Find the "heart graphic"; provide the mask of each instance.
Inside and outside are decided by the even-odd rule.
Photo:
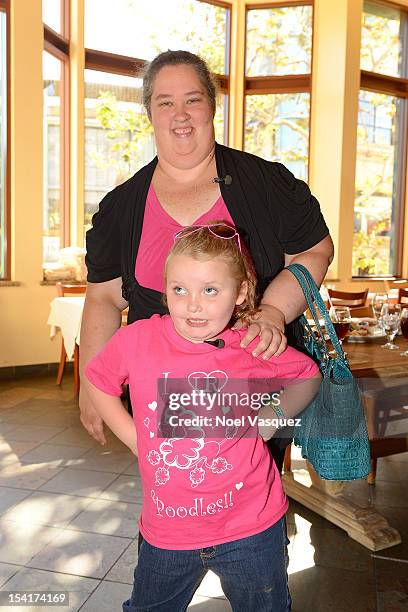
[[[148,427],[149,429],[150,421],[149,417],[146,417],[143,422],[147,429]]]
[[[225,371],[215,370],[208,373],[201,371],[197,371],[189,374],[188,379],[189,385],[195,390],[202,390],[209,393],[214,393],[221,390],[228,382],[228,376]]]
[[[148,403],[148,407],[152,412],[156,411],[157,407],[157,402],[155,401]]]
[[[231,410],[232,409],[228,406],[222,406],[222,408],[221,408],[224,415],[228,414]]]
[[[242,481],[240,482],[235,484],[236,489],[239,490],[243,487],[243,483]]]
[[[149,432],[150,439],[151,438],[155,437],[154,436],[154,432]]]

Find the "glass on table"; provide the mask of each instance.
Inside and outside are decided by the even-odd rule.
[[[347,334],[350,328],[351,324],[351,316],[349,307],[341,306],[332,306],[329,311],[329,315],[336,333],[338,339],[341,346],[344,338]]]
[[[380,313],[379,322],[380,326],[383,330],[387,336],[387,340],[386,344],[382,345],[382,348],[393,350],[400,349],[397,345],[393,343],[393,341],[398,331],[400,323],[401,317],[401,310],[396,309],[395,305],[391,305],[387,303],[383,305]]]
[[[383,305],[388,303],[388,294],[384,292],[378,292],[380,293],[375,293],[372,299],[372,308],[374,316],[378,319],[376,320],[378,320],[381,314],[381,310]]]
[[[404,338],[408,341],[408,307],[406,307],[402,309],[402,310],[400,322],[401,331]],[[400,356],[404,356],[408,357],[408,350],[402,352]]]

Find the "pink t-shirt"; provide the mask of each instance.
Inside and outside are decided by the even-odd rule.
[[[135,269],[135,277],[140,285],[157,291],[164,292],[163,270],[166,258],[174,241],[174,235],[184,228],[164,210],[159,201],[152,185],[150,185],[146,201],[141,238],[137,255]],[[194,224],[202,224],[215,220],[223,220],[235,225],[221,195],[211,208],[196,220]]]
[[[156,422],[159,398],[157,391],[157,380],[182,379],[188,384],[204,383],[215,378],[220,388],[231,379],[278,378],[296,379],[312,376],[317,372],[317,367],[311,359],[290,347],[280,356],[266,361],[254,358],[250,351],[240,348],[240,341],[245,331],[228,329],[219,336],[226,342],[224,348],[220,349],[205,343],[192,343],[178,335],[169,316],[155,315],[147,320],[141,320],[118,330],[97,356],[91,360],[86,369],[86,375],[95,386],[108,394],[120,396],[122,383],[129,383],[138,443],[139,465],[143,486],[143,505],[139,526],[144,538],[153,546],[169,549],[196,549],[215,545],[250,536],[265,530],[281,518],[286,511],[288,504],[278,471],[266,445],[260,436],[242,437],[232,434],[217,438],[158,437]]]

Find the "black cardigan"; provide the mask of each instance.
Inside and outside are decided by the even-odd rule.
[[[222,196],[237,228],[243,235],[252,255],[259,280],[259,288],[262,293],[269,283],[284,268],[284,254],[294,254],[307,250],[322,240],[329,232],[322,215],[317,200],[312,196],[306,183],[297,179],[282,164],[267,161],[253,155],[216,144],[215,153],[218,177],[232,176],[231,185],[220,184]],[[122,276],[122,290],[124,298],[129,302],[129,322],[148,317],[155,313],[163,314],[167,311],[162,302],[162,293],[139,286],[135,278],[135,263],[142,230],[145,204],[148,191],[157,162],[157,156],[127,181],[106,195],[92,219],[93,226],[86,235],[87,249],[86,262],[88,270],[88,281],[95,283],[107,281]]]

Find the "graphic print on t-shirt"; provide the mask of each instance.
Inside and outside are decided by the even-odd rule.
[[[185,471],[191,487],[196,488],[203,482],[208,474],[220,474],[233,468],[226,458],[222,456],[222,446],[234,435],[235,431],[231,431],[231,436],[218,440],[209,440],[204,437],[205,433],[201,427],[194,428],[201,433],[201,437],[190,438],[186,437],[179,437],[165,438],[158,449],[151,449],[146,456],[148,462],[155,468],[155,483],[157,487],[166,485],[170,481],[173,470],[181,470]],[[203,371],[194,371],[187,376],[188,385],[196,392],[199,388],[207,393],[218,393],[228,383],[228,376],[226,372],[221,370],[214,370],[208,373]],[[196,417],[196,412],[181,406],[183,418]],[[148,408],[154,411],[157,407],[157,401],[148,404]],[[151,420],[147,416],[144,421],[145,426],[149,429]]]

